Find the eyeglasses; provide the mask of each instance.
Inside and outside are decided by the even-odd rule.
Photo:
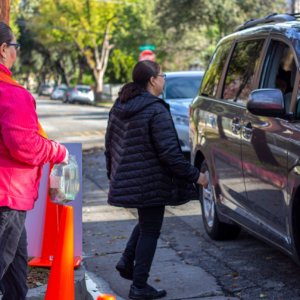
[[[166,74],[162,73],[164,74],[158,74],[157,76],[163,77],[165,79],[166,78]]]
[[[20,48],[20,44],[16,43],[7,43],[8,46],[12,46],[15,47],[16,51],[17,50]]]

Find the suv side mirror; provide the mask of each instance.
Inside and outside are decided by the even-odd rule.
[[[247,108],[252,114],[262,116],[277,117],[281,117],[285,116],[285,112],[284,99],[282,92],[278,89],[273,89],[267,88],[269,89],[258,89],[251,92],[249,96],[249,100],[247,103]]]

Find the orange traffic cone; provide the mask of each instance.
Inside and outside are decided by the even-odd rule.
[[[74,300],[74,231],[73,221],[74,223],[73,207],[69,206],[63,206],[62,210],[62,214],[60,224],[60,228],[58,236],[57,245],[50,274],[46,293],[45,300]]]
[[[116,300],[116,297],[114,295],[108,294],[100,294],[102,295],[98,296],[97,300]]]

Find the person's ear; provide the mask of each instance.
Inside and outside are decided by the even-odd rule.
[[[4,59],[6,59],[6,55],[7,45],[8,44],[4,43],[0,46],[0,56]]]
[[[149,81],[150,85],[154,86],[155,84],[155,77],[153,76],[151,77],[150,77]]]

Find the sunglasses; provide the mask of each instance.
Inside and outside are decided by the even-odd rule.
[[[166,78],[166,74],[162,73],[164,74],[158,74],[157,76],[163,77],[165,79]]]
[[[20,44],[16,43],[7,43],[8,46],[12,46],[15,47],[16,51],[17,50],[20,48]]]

